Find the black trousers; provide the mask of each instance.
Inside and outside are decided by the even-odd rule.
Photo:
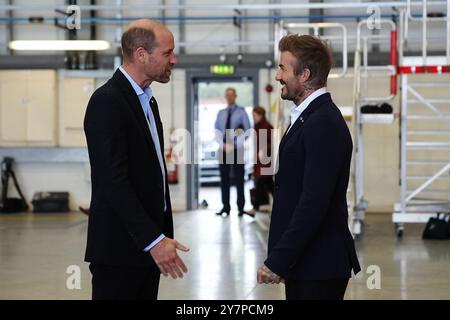
[[[244,183],[245,171],[244,162],[242,157],[243,151],[238,149],[234,149],[234,153],[229,160],[230,156],[222,152],[222,157],[219,161],[219,167],[221,182],[221,196],[224,210],[230,211],[230,173],[233,169],[233,177],[237,192],[237,205],[239,211],[243,211],[245,203],[244,187]],[[240,161],[237,161],[239,157]]]
[[[160,276],[160,270],[156,267],[120,267],[91,263],[89,268],[92,274],[92,300],[157,300]]]
[[[271,176],[260,176],[254,178],[254,182],[256,191],[254,206],[254,209],[258,210],[260,205],[269,203],[268,202],[268,196],[269,193],[273,195],[274,191],[274,184],[273,177]]]
[[[285,286],[286,300],[343,300],[348,283],[349,279],[332,279],[334,280],[312,281],[307,281],[287,280]]]

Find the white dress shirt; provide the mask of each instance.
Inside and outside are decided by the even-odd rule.
[[[292,103],[291,116],[291,120],[290,125],[287,131],[287,133],[301,115],[307,108],[313,100],[327,92],[325,87],[321,87],[323,88],[318,89],[311,94],[297,106],[295,103]]]

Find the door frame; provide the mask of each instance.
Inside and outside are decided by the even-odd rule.
[[[191,134],[192,142],[196,142],[195,141],[194,122],[197,118],[197,107],[196,105],[198,100],[197,93],[197,83],[205,81],[216,82],[225,82],[242,81],[246,78],[253,82],[253,99],[254,105],[259,104],[259,72],[260,68],[246,68],[236,67],[234,75],[217,75],[211,74],[209,68],[194,68],[186,69],[186,128]],[[187,164],[186,172],[187,184],[186,200],[187,210],[198,209],[198,195],[199,189],[198,164],[195,163],[197,147],[194,143],[191,143],[192,147],[191,164]]]

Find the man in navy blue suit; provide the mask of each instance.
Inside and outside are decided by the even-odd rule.
[[[285,283],[286,299],[315,299],[343,300],[352,269],[356,275],[360,270],[353,239],[348,227],[348,214],[346,198],[352,153],[352,142],[350,133],[343,117],[326,90],[327,78],[332,65],[332,58],[330,50],[320,39],[307,35],[288,35],[280,40],[279,47],[281,53],[276,80],[283,85],[281,95],[282,99],[292,101],[291,122],[281,141],[279,149],[279,166],[275,178],[275,186],[272,217],[269,234],[268,257],[258,271],[258,283]]]

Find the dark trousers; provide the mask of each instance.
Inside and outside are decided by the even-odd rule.
[[[274,182],[272,176],[260,176],[254,178],[255,190],[255,196],[254,203],[253,205],[254,209],[258,210],[260,205],[267,204],[268,202],[268,195],[269,193],[273,195],[274,191]]]
[[[92,300],[157,300],[160,276],[160,271],[155,267],[120,267],[105,265],[91,263],[89,268],[92,274]]]
[[[237,157],[241,158],[242,151],[238,152],[235,148],[233,160],[227,159],[227,155],[223,152],[222,157],[219,161],[219,166],[221,182],[221,194],[223,206],[224,210],[230,211],[230,171],[233,170],[234,181],[237,191],[237,205],[239,211],[243,211],[245,203],[244,187],[244,183],[245,169],[243,159],[239,162]]]
[[[286,300],[343,300],[344,296],[348,283],[349,279],[332,279],[334,280],[312,281],[307,281],[287,280],[285,286]]]

